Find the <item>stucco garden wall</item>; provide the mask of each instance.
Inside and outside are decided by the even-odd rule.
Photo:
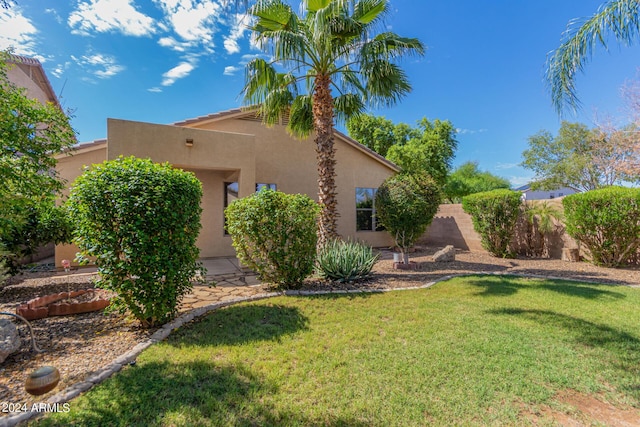
[[[470,215],[464,212],[461,204],[442,204],[439,209],[431,225],[417,243],[419,245],[435,247],[443,247],[447,245],[451,245],[462,250],[486,252],[482,247],[479,234],[475,232]],[[577,243],[562,230],[549,236],[549,250],[551,258],[561,259],[563,248],[578,248]],[[546,200],[562,210],[562,204],[561,199]],[[513,249],[520,250],[522,243],[515,237],[512,245]],[[525,224],[519,223],[516,237],[520,233]],[[540,203],[537,201],[531,201],[528,203]]]

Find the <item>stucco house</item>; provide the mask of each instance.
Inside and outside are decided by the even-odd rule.
[[[552,190],[531,190],[531,184],[527,184],[517,188],[514,190],[522,192],[524,200],[539,200],[552,199],[565,196],[579,192],[580,191],[576,189],[571,187],[565,187]]]
[[[41,64],[38,59],[11,54],[8,54],[8,62],[10,65],[7,74],[8,79],[17,86],[25,89],[28,97],[32,99],[37,99],[40,103],[45,104],[48,102],[60,107],[59,101]]]
[[[203,184],[202,215],[202,228],[197,242],[201,257],[235,256],[230,237],[225,234],[223,210],[231,201],[251,194],[264,186],[288,193],[305,193],[317,201],[317,172],[315,146],[312,136],[305,140],[296,140],[285,131],[286,119],[271,127],[265,126],[255,112],[235,109],[166,125],[111,119],[107,120],[107,139],[79,145],[72,155],[59,155],[57,168],[61,176],[71,185],[75,178],[81,174],[84,166],[131,155],[159,162],[168,162],[178,168],[193,172]],[[399,171],[397,166],[340,132],[335,130],[336,162],[336,180],[338,195],[338,231],[341,236],[359,239],[375,247],[390,246],[392,242],[388,233],[376,230],[373,199],[376,190],[383,180]],[[59,245],[56,249],[56,266],[60,265],[62,259],[74,259],[77,248],[72,245]]]

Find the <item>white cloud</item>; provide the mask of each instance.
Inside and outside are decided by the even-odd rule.
[[[190,47],[194,48],[200,46],[207,52],[213,52],[214,43],[213,36],[217,30],[216,26],[222,9],[220,5],[214,1],[210,0],[203,0],[196,3],[191,0],[153,0],[162,9],[166,16],[165,21],[163,24],[165,28],[171,29],[178,37],[183,48]],[[172,48],[176,44],[171,44]]]
[[[51,70],[51,74],[55,77],[57,78],[61,78],[64,72],[68,69],[71,64],[70,62],[66,62],[63,64],[58,64]]]
[[[498,162],[495,167],[496,169],[501,170],[510,169],[515,168],[521,166],[517,163],[502,163]]]
[[[14,6],[8,10],[0,8],[0,49],[4,50],[10,47],[14,48],[16,54],[31,56],[37,55],[36,42],[35,36],[39,33],[30,20],[21,14],[19,7]]]
[[[158,87],[154,87],[147,89],[148,92],[157,93],[163,92],[162,91],[162,89]]]
[[[483,133],[488,131],[488,129],[483,129],[485,128],[475,130],[471,129],[456,128],[456,132],[461,135],[467,134],[471,134]]]
[[[512,176],[508,178],[508,179],[512,186],[516,188],[532,182],[533,178],[532,176]]]
[[[225,38],[224,43],[224,47],[228,54],[234,54],[240,52],[240,48],[238,43],[237,40],[236,40],[229,38]]]
[[[191,43],[180,42],[172,37],[163,37],[158,40],[158,44],[163,47],[166,47],[179,52],[185,52],[191,45]]]
[[[175,83],[176,80],[187,77],[195,67],[192,63],[186,62],[179,63],[180,64],[163,74],[163,80],[161,84],[163,86],[169,86]]]
[[[231,29],[230,33],[224,40],[224,46],[227,53],[231,54],[240,53],[240,48],[238,42],[239,39],[243,37],[244,33],[247,28],[247,23],[251,19],[245,14],[235,14],[233,17],[233,21],[231,24]]]
[[[262,58],[268,61],[272,61],[273,59],[274,58],[266,54],[260,53],[256,54],[243,54],[239,63],[241,65],[245,65],[249,63],[251,61],[258,58]]]
[[[50,9],[45,9],[45,13],[53,15],[54,19],[60,24],[64,23],[63,22],[63,20],[56,10],[52,8],[48,8]]]
[[[224,75],[231,76],[235,75],[236,72],[242,69],[242,67],[230,66],[228,66],[224,68]]]
[[[94,32],[104,33],[105,32],[120,32],[123,34],[133,36],[145,36],[154,33],[154,19],[142,13],[138,12],[132,3],[132,0],[90,0],[87,2],[80,2],[77,9],[71,13],[68,19],[68,24],[72,29],[73,34],[90,35]]]
[[[87,68],[92,74],[101,79],[107,79],[125,70],[124,66],[117,64],[115,57],[98,53],[96,54],[85,55],[79,58],[72,56],[72,59],[84,68]]]

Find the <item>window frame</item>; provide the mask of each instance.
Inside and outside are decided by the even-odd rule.
[[[355,212],[356,216],[355,220],[356,224],[356,232],[373,232],[384,231],[384,227],[378,224],[375,203],[375,197],[377,192],[377,188],[367,187],[355,187],[355,199],[356,207]],[[358,218],[358,214],[362,212],[370,212],[370,219],[367,221],[371,223],[371,228],[363,229],[365,228],[359,228],[360,224]],[[371,203],[371,207],[358,207],[358,203],[368,202],[370,198]],[[363,190],[370,194],[363,200],[359,200],[359,196]]]

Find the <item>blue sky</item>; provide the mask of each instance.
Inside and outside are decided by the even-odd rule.
[[[74,0],[68,1],[18,0],[9,11],[0,9],[0,50],[12,45],[17,53],[39,58],[64,106],[74,111],[73,125],[83,143],[106,137],[107,117],[162,123],[170,123],[240,106],[244,64],[261,52],[252,47],[244,16],[223,11],[219,0]],[[543,129],[556,133],[561,121],[552,107],[543,78],[546,55],[560,44],[561,37],[571,19],[589,17],[604,0],[461,0],[431,1],[391,0],[392,12],[387,18],[387,27],[400,35],[419,38],[428,48],[424,57],[407,59],[402,63],[413,85],[413,92],[393,108],[371,111],[394,121],[412,124],[423,117],[451,120],[458,131],[459,147],[454,165],[476,160],[482,169],[507,178],[516,186],[528,182],[532,174],[518,166],[528,137]],[[599,48],[576,82],[584,107],[577,115],[567,114],[565,119],[593,125],[597,116],[625,117],[619,89],[625,82],[637,78],[639,48],[621,47],[612,42],[609,53]]]

